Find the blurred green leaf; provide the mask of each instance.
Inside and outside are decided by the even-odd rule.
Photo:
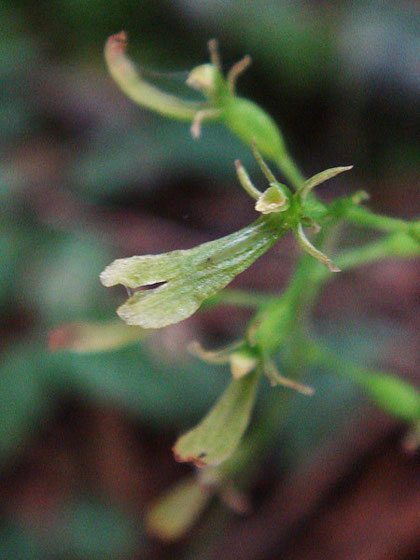
[[[3,2],[0,6],[0,21],[2,25],[2,32],[0,36],[0,128],[1,132],[0,145],[4,146],[8,142],[12,141],[21,137],[33,123],[38,107],[38,101],[35,97],[30,95],[28,87],[22,88],[22,82],[28,82],[31,71],[40,61],[40,50],[37,42],[21,29],[21,14]],[[4,171],[0,169],[0,179]],[[0,184],[0,196],[3,189]]]
[[[17,251],[19,243],[16,233],[5,227],[5,226],[0,219],[0,228],[2,229],[2,233],[0,237],[0,308],[5,301],[9,294],[9,291],[16,276],[17,258]]]
[[[99,281],[99,273],[109,261],[109,255],[100,242],[89,236],[59,235],[46,231],[40,245],[32,247],[26,246],[28,262],[18,279],[17,288],[20,292],[23,299],[29,308],[36,306],[38,313],[49,323],[61,323],[73,320],[77,320],[96,313],[101,314],[106,313],[108,300],[105,291],[101,289]]]
[[[351,380],[317,367],[304,380],[315,389],[314,395],[309,399],[297,394],[289,408],[282,432],[281,459],[283,466],[292,469],[309,460],[318,449],[337,439],[337,434],[345,432],[366,404],[357,385]],[[396,334],[391,323],[360,320],[357,324],[349,319],[347,323],[323,325],[321,329],[323,339],[345,359],[363,364],[373,364],[381,358],[390,340]]]
[[[136,526],[134,519],[126,514],[93,498],[88,499],[81,498],[68,502],[56,511],[53,519],[48,519],[48,530],[42,523],[40,519],[35,519],[33,523],[17,522],[5,522],[0,528],[0,558],[6,560],[52,560],[77,559],[90,560],[126,558],[135,551],[142,559],[145,545],[140,526]]]
[[[12,559],[17,560],[52,560],[52,556],[41,544],[40,538],[36,535],[34,531],[26,527],[12,523],[3,523],[0,529],[0,558],[6,560]]]
[[[55,372],[53,378],[63,389],[76,388],[83,394],[96,401],[120,406],[147,423],[165,429],[182,429],[206,410],[210,403],[223,388],[228,374],[221,368],[214,368],[188,360],[175,365],[171,358],[162,354],[159,361],[146,349],[139,346],[105,354],[81,355],[73,354],[54,354],[60,365],[60,373]]]
[[[113,508],[92,500],[82,500],[67,505],[63,511],[56,518],[56,522],[51,530],[52,546],[58,555],[68,558],[114,559],[120,557],[125,557],[136,550],[139,552],[138,545],[140,540],[139,529],[135,527],[132,519]]]
[[[160,355],[159,359],[148,350],[140,345],[104,354],[73,354],[65,352],[47,353],[45,347],[35,342],[18,344],[4,350],[0,370],[0,460],[4,462],[21,450],[24,442],[35,436],[45,418],[63,395],[78,392],[82,396],[102,405],[117,406],[149,425],[165,430],[182,430],[200,417],[224,387],[228,373],[222,368],[213,369],[189,359],[174,365],[168,356]]]
[[[262,11],[260,2],[244,0],[237,0],[231,3],[221,2],[184,1],[183,2],[186,13],[192,16],[204,26],[217,27],[219,34],[224,34],[226,38],[241,44],[248,44],[247,48],[256,60],[262,61],[267,69],[277,76],[281,73],[282,78],[293,84],[295,89],[309,89],[317,83],[321,76],[325,76],[329,70],[332,31],[322,13],[318,11],[316,5],[298,1],[282,3],[275,0],[267,0]]]
[[[0,366],[0,446],[1,460],[3,461],[22,447],[22,443],[39,428],[41,418],[47,414],[51,405],[50,400],[44,390],[44,385],[46,369],[41,360],[42,355],[37,350],[35,345],[19,344],[3,352],[2,362]]]
[[[131,185],[132,191],[147,192],[166,184],[171,177],[189,175],[196,173],[204,177],[208,174],[233,177],[234,173],[233,161],[239,157],[252,169],[256,166],[250,151],[221,125],[204,125],[202,139],[194,140],[191,136],[188,125],[172,122],[138,109],[138,125],[129,127],[125,125],[97,129],[85,151],[79,155],[78,160],[71,171],[71,187],[84,196],[101,199],[117,194],[127,194],[127,185]],[[212,188],[220,188],[216,181],[212,181]]]

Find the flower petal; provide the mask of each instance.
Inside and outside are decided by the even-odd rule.
[[[118,308],[117,313],[128,325],[139,325],[145,328],[160,328],[180,321],[192,315],[200,306],[204,298],[196,291],[192,290],[192,285],[188,283],[185,278],[178,278],[175,280],[167,283],[154,289],[146,291],[139,291],[129,298],[127,302]]]
[[[179,272],[179,267],[185,258],[187,251],[183,250],[179,250],[163,254],[155,255],[135,256],[116,260],[103,271],[100,275],[100,279],[103,285],[108,287],[120,284],[133,288],[154,284],[158,282],[166,281],[176,276]]]
[[[274,213],[286,211],[289,208],[290,204],[288,199],[281,188],[279,184],[273,184],[265,191],[264,191],[258,199],[255,205],[255,210],[264,214]]]
[[[305,202],[306,198],[311,190],[320,184],[332,178],[341,173],[352,169],[354,167],[352,166],[344,166],[333,168],[328,169],[321,172],[317,174],[306,180],[303,186],[299,192],[302,202]]]
[[[165,281],[167,283],[147,291],[139,291],[129,298],[127,302],[118,309],[119,316],[129,324],[150,328],[158,328],[181,321],[194,313],[205,299],[218,292],[231,282],[233,278],[247,268],[260,256],[273,245],[284,232],[277,219],[262,218],[241,230],[218,240],[206,243],[189,250],[174,251],[163,255],[136,257],[117,260],[104,270],[101,276],[102,283],[107,286],[121,283],[129,287],[137,287]]]
[[[261,374],[260,370],[254,372],[240,379],[231,381],[228,387],[204,419],[194,428],[179,438],[174,447],[175,458],[181,462],[193,461],[197,466],[218,465],[230,457],[237,447],[249,423],[251,414],[256,397],[258,384]]]

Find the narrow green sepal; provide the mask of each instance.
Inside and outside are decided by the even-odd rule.
[[[333,262],[330,258],[315,247],[312,244],[306,236],[303,227],[301,223],[299,223],[296,232],[296,236],[299,243],[305,252],[306,252],[323,264],[332,272],[340,272],[340,270]]]
[[[176,460],[180,462],[192,462],[197,466],[218,465],[230,457],[239,444],[249,423],[256,396],[258,384],[261,374],[258,370],[240,379],[231,381],[228,387],[203,420],[194,428],[179,438],[173,449]]]
[[[311,387],[298,382],[290,378],[282,376],[276,367],[274,363],[271,359],[267,357],[264,360],[263,366],[264,372],[273,387],[280,385],[289,388],[293,389],[300,393],[311,397],[314,393],[314,389]]]
[[[227,346],[216,350],[207,350],[197,341],[192,341],[188,346],[188,351],[193,355],[197,357],[205,362],[212,364],[225,364],[229,363],[230,357],[233,351],[237,350],[245,343],[242,341],[238,341]]]
[[[309,179],[305,181],[304,186],[297,192],[300,196],[301,202],[304,203],[310,191],[320,184],[334,177],[339,174],[352,169],[354,166],[343,166],[325,170],[315,175]]]
[[[232,376],[236,379],[243,377],[255,369],[259,361],[258,356],[246,346],[245,342],[241,340],[226,347],[213,351],[205,350],[199,342],[195,341],[190,344],[188,350],[194,355],[206,362],[214,364],[230,364]]]
[[[240,160],[236,160],[235,163],[238,180],[246,192],[253,198],[258,201],[262,194],[253,184],[247,172],[241,163]]]

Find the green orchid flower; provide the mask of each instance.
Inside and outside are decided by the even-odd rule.
[[[139,289],[118,310],[118,315],[130,325],[137,325],[147,328],[160,328],[186,319],[198,309],[204,300],[221,290],[273,245],[286,231],[278,220],[260,218],[250,225],[226,237],[200,245],[188,250],[177,250],[161,255],[138,256],[116,260],[101,273],[100,278],[103,285],[109,287],[120,283],[131,289],[141,288],[158,283],[163,284],[148,290]]]
[[[192,315],[206,299],[220,291],[271,247],[289,230],[293,230],[303,249],[327,266],[333,273],[339,270],[327,256],[313,246],[304,234],[302,223],[312,223],[312,218],[305,216],[305,202],[311,190],[321,182],[351,168],[341,167],[325,171],[306,181],[302,188],[293,195],[288,188],[277,181],[253,143],[254,154],[270,186],[266,191],[260,192],[254,185],[240,162],[236,162],[237,175],[242,187],[256,200],[255,209],[261,213],[261,217],[247,227],[220,239],[202,244],[192,249],[175,251],[158,255],[135,256],[116,260],[101,273],[100,280],[104,286],[109,287],[120,284],[135,292],[116,312],[128,325],[136,325],[146,328],[159,328],[182,321]],[[160,284],[148,289],[143,288]]]
[[[287,179],[297,188],[303,184],[304,180],[287,151],[283,137],[278,127],[269,114],[255,103],[236,94],[236,83],[239,76],[247,69],[251,62],[251,58],[247,56],[232,66],[225,78],[216,39],[209,41],[210,63],[197,66],[189,74],[186,84],[202,93],[204,100],[200,102],[184,99],[168,93],[149,83],[144,78],[141,71],[126,54],[128,42],[126,33],[123,31],[108,38],[105,47],[105,61],[112,77],[124,93],[136,103],[165,117],[191,123],[191,132],[194,139],[200,136],[203,123],[220,122],[250,147],[254,138],[262,154],[277,164]]]

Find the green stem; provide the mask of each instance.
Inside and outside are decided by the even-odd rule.
[[[257,308],[274,299],[274,296],[241,290],[227,289],[214,295],[204,302],[202,309],[207,309],[219,305],[229,305],[250,308]]]
[[[343,377],[349,378],[356,383],[360,383],[363,376],[363,369],[355,364],[345,361],[342,357],[337,355],[332,351],[318,341],[314,342],[307,339],[305,342],[306,349],[313,362],[326,367],[330,370],[333,371]]]
[[[353,363],[343,360],[341,356],[336,355],[323,345],[315,342],[309,342],[310,352],[314,360],[339,375],[350,379],[361,388],[376,405],[396,418],[418,426],[420,419],[420,393],[411,383],[392,374],[363,367]]]
[[[347,250],[336,257],[335,261],[342,271],[350,270],[360,266],[373,263],[383,259],[395,256],[401,258],[401,257],[410,258],[420,255],[420,247],[410,236],[403,234],[393,234],[384,237],[379,240],[358,248]],[[318,267],[316,274],[316,281],[321,282],[332,276],[324,268]]]
[[[306,316],[303,310],[312,296],[310,292],[311,286],[312,267],[320,264],[309,256],[305,255],[300,259],[292,281],[281,296],[274,298],[265,305],[256,316],[248,331],[250,341],[263,348],[267,355],[271,355],[293,337],[299,340],[299,333],[302,329]]]
[[[307,329],[308,317],[315,301],[325,281],[336,277],[317,261],[308,255],[303,255],[299,261],[293,278],[285,292],[279,298],[273,298],[267,307],[263,309],[259,317],[261,322],[258,327],[260,340],[265,340],[266,351],[271,354],[284,344],[285,338],[284,332],[289,329],[287,339],[291,338],[290,334],[292,330],[297,347],[301,342],[301,336]],[[346,251],[335,257],[335,261],[342,271],[350,270],[363,265],[373,263],[394,256],[408,258],[420,255],[420,247],[409,235],[397,233],[385,237],[379,240],[364,246]],[[328,231],[324,230],[323,235],[327,235]],[[284,321],[287,316],[287,325]]]
[[[410,223],[401,219],[375,214],[368,209],[362,206],[355,206],[350,208],[346,214],[346,219],[351,222],[357,225],[375,229],[386,232],[408,232],[411,225]]]
[[[295,163],[293,159],[288,152],[284,149],[278,157],[276,161],[277,165],[281,171],[284,176],[294,188],[297,191],[302,187],[305,181],[304,177]]]

